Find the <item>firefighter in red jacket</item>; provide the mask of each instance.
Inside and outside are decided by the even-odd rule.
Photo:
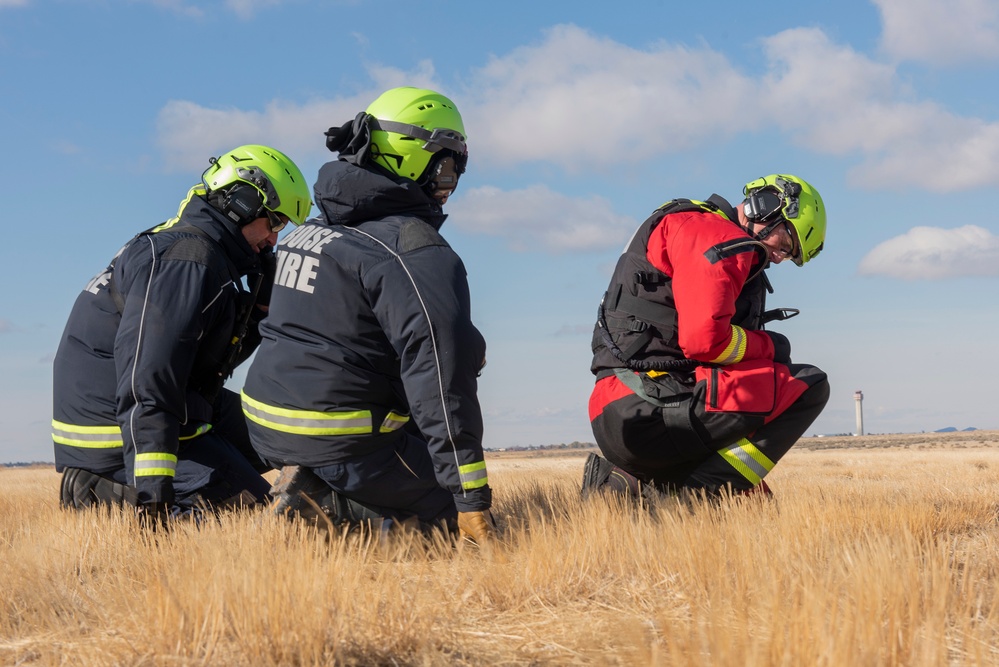
[[[794,309],[765,310],[765,295],[772,290],[764,269],[789,258],[799,267],[819,254],[825,241],[826,211],[819,193],[802,178],[776,173],[746,184],[743,202],[735,207],[715,194],[706,201],[672,200],[655,211],[640,227],[619,260],[600,306],[594,333],[592,371],[597,379],[588,405],[592,428],[603,458],[592,453],[584,466],[583,495],[610,489],[633,497],[691,492],[712,495],[769,490],[764,479],[821,412],[829,397],[827,375],[815,366],[792,363],[788,338],[764,328],[765,324],[798,314]]]

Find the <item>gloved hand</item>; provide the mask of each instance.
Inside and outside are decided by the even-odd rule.
[[[481,546],[490,545],[496,543],[495,522],[489,510],[458,513],[458,526],[461,537],[472,541]]]
[[[140,526],[143,530],[147,530],[155,532],[168,530],[168,520],[170,519],[171,507],[166,503],[147,503],[136,506],[136,512]]]
[[[778,363],[787,364],[791,364],[791,345],[789,339],[782,334],[772,331],[764,331],[770,338],[773,343],[774,349],[774,361]]]

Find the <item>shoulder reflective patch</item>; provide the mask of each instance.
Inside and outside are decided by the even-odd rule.
[[[421,220],[413,218],[407,220],[402,224],[399,234],[399,249],[403,253],[429,246],[448,246],[448,244],[432,226]]]
[[[210,242],[198,236],[185,236],[176,240],[164,253],[162,257],[164,261],[169,260],[189,261],[204,265],[209,265],[213,252]]]

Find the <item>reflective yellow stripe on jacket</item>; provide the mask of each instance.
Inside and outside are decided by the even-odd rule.
[[[135,459],[135,469],[134,473],[136,477],[153,476],[164,476],[175,477],[177,462],[177,456],[167,453],[157,452],[155,453],[144,453],[136,454]]]
[[[82,426],[65,423],[52,419],[52,438],[54,442],[67,446],[92,449],[100,449],[121,448],[123,444],[120,428],[116,425],[112,426]]]
[[[459,474],[463,490],[469,490],[483,487],[487,485],[488,481],[485,461],[480,461],[473,463],[459,466]]]
[[[744,477],[754,485],[758,484],[776,464],[772,461],[751,442],[744,438],[730,446],[717,451],[719,454]]]
[[[331,436],[369,434],[374,432],[373,418],[370,410],[357,410],[325,412],[284,408],[269,405],[248,396],[244,390],[241,394],[243,411],[247,418],[264,427],[281,432],[300,435],[319,436]],[[379,427],[378,433],[388,433],[400,428],[410,420],[407,415],[390,412]]]
[[[53,419],[52,424],[52,438],[54,442],[67,446],[92,449],[102,449],[119,448],[123,446],[123,442],[120,427],[116,426],[84,426],[68,424]],[[201,424],[193,434],[179,437],[180,441],[190,440],[206,433],[212,429],[212,424]]]
[[[748,338],[744,329],[735,325],[731,325],[731,337],[728,345],[718,357],[711,362],[712,363],[727,365],[736,363],[742,361],[746,352],[748,342]]]

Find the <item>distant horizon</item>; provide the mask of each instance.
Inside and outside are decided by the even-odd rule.
[[[800,439],[843,437],[858,437],[898,435],[912,435],[942,433],[986,432],[999,431],[999,429],[979,429],[975,427],[968,427],[961,429],[953,427],[944,427],[944,428],[932,431],[880,432],[876,433],[866,432],[861,436],[851,433],[838,433],[803,435]],[[580,449],[599,447],[595,442],[583,441],[573,441],[571,442],[551,443],[543,445],[517,445],[505,447],[486,447],[484,451],[528,451],[555,448]],[[33,460],[31,461],[14,461],[0,462],[0,467],[55,466],[53,461]]]

